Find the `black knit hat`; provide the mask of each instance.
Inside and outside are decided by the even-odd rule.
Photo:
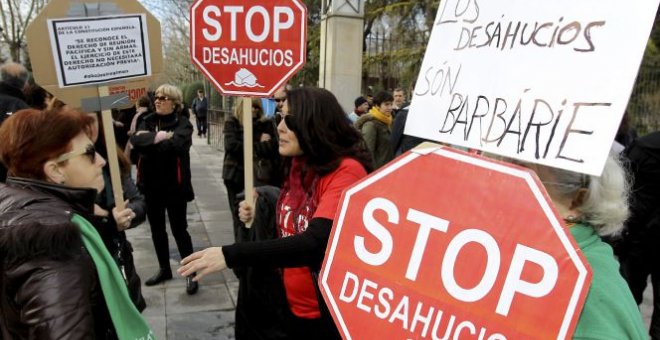
[[[355,108],[357,108],[358,107],[366,102],[368,102],[367,99],[362,96],[359,97],[354,100]]]

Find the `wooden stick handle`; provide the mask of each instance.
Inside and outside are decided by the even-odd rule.
[[[253,161],[253,137],[252,114],[252,101],[250,97],[243,97],[243,140],[244,162],[244,185],[245,199],[251,207],[253,212],[253,220],[245,224],[246,228],[251,228],[252,224],[256,215],[256,209],[255,205],[253,169],[254,166]]]
[[[123,210],[125,208],[123,195],[123,191],[116,146],[116,142],[114,132],[114,127],[111,110],[107,109],[102,111],[102,118],[105,142],[107,151],[107,161],[109,165],[114,201],[115,199],[115,205],[119,210]],[[99,97],[104,97],[109,95],[109,91],[107,86],[100,86],[98,89]]]

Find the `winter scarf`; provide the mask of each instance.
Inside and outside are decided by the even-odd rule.
[[[391,114],[387,114],[382,112],[375,106],[374,106],[370,109],[369,113],[375,118],[380,121],[384,123],[389,127],[391,127],[393,119]]]
[[[109,253],[96,229],[85,218],[73,213],[72,222],[79,226],[85,248],[91,256],[96,268],[104,297],[117,335],[120,340],[155,339],[154,334],[134,305],[130,300],[126,284],[115,262]]]

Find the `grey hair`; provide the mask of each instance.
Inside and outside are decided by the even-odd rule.
[[[8,62],[0,67],[0,80],[5,84],[11,87],[21,90],[26,86],[28,79],[29,75],[27,69],[23,65],[13,62]]]
[[[554,188],[559,194],[569,198],[574,196],[579,189],[584,188],[589,189],[583,205],[578,208],[582,214],[580,221],[591,225],[600,236],[620,234],[624,224],[629,215],[629,198],[631,185],[629,177],[620,157],[610,154],[607,159],[602,173],[599,177],[553,168],[548,168],[555,178]]]

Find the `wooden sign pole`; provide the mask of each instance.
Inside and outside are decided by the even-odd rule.
[[[252,221],[245,223],[245,228],[251,228],[252,222],[253,221],[256,216],[256,203],[254,194],[253,161],[253,137],[252,114],[252,101],[250,97],[243,97],[243,140],[244,162],[244,185],[245,199],[252,208],[253,214]]]
[[[107,151],[107,160],[110,170],[110,174],[115,205],[119,210],[123,210],[125,208],[124,201],[122,184],[116,147],[116,142],[114,132],[114,127],[111,110],[109,109],[103,109],[101,115],[102,117],[104,137]],[[109,95],[109,91],[107,86],[99,86],[98,89],[99,99]]]

